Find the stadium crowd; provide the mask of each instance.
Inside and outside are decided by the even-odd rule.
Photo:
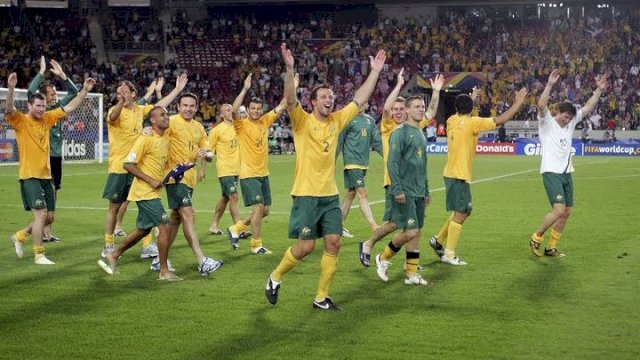
[[[370,102],[369,113],[378,119],[385,96],[393,86],[399,69],[405,67],[405,74],[422,76],[436,72],[479,72],[487,79],[480,100],[480,114],[493,115],[503,112],[510,104],[509,93],[523,84],[532,90],[517,118],[534,120],[536,115],[535,101],[542,89],[542,83],[554,68],[560,69],[563,80],[551,95],[552,103],[563,97],[580,104],[593,92],[596,74],[609,72],[612,90],[602,97],[592,120],[594,129],[606,128],[608,120],[614,120],[617,128],[636,129],[640,118],[640,11],[593,16],[549,19],[516,19],[471,15],[451,10],[436,21],[411,18],[397,20],[386,18],[369,25],[360,22],[348,23],[335,21],[330,13],[300,15],[296,20],[256,20],[256,14],[217,14],[200,21],[190,20],[185,13],[177,12],[164,35],[158,19],[146,18],[138,22],[134,11],[129,18],[112,16],[104,37],[113,40],[134,42],[164,37],[166,45],[179,52],[185,40],[205,44],[212,38],[228,39],[233,58],[224,68],[230,70],[228,86],[221,87],[218,79],[207,73],[195,74],[175,58],[163,64],[153,57],[128,63],[116,60],[98,65],[96,59],[96,48],[88,35],[87,21],[72,12],[28,9],[24,16],[3,17],[0,21],[0,81],[5,81],[8,70],[17,70],[23,83],[31,78],[41,55],[60,60],[78,85],[89,75],[97,81],[94,91],[105,93],[105,107],[114,102],[114,85],[126,79],[137,85],[141,93],[155,78],[164,77],[170,85],[182,71],[190,72],[189,89],[203,98],[197,118],[207,123],[215,120],[221,104],[231,101],[240,90],[246,74],[252,71],[255,92],[249,95],[263,98],[271,108],[282,99],[283,68],[279,61],[276,45],[285,40],[299,57],[296,65],[302,81],[299,96],[304,106],[309,107],[309,89],[320,82],[334,86],[338,105],[351,97],[368,73],[368,57],[374,48],[385,48],[389,57]]]

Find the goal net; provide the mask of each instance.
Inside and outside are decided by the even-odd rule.
[[[61,124],[62,128],[62,153],[64,161],[70,161],[81,162],[94,161],[103,162],[105,151],[103,141],[103,95],[96,93],[90,93],[76,110],[68,114]],[[15,130],[5,121],[7,88],[0,88],[0,165],[17,164],[19,159]],[[23,89],[16,89],[14,93],[14,102],[18,111],[27,113],[27,91]],[[67,93],[59,91],[58,98],[62,99]]]

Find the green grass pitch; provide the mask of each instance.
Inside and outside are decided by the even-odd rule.
[[[479,156],[475,161],[473,192],[474,212],[464,225],[457,253],[470,264],[464,268],[440,265],[427,243],[446,218],[442,174],[446,156],[429,157],[429,178],[433,197],[422,238],[423,277],[436,282],[430,289],[403,285],[403,252],[395,256],[388,284],[378,280],[374,268],[365,269],[358,263],[357,242],[369,236],[370,231],[358,208],[352,209],[346,225],[357,237],[343,240],[338,271],[331,293],[335,301],[344,307],[342,312],[327,313],[312,309],[311,302],[316,290],[322,245],[284,278],[277,306],[270,306],[264,296],[265,280],[292,241],[286,239],[294,156],[272,156],[270,161],[273,207],[263,226],[263,243],[275,253],[267,256],[249,255],[248,241],[242,240],[240,250],[232,252],[226,237],[206,235],[213,208],[220,194],[213,165],[206,180],[195,189],[194,205],[198,212],[197,227],[205,254],[225,260],[225,266],[206,279],[198,276],[195,259],[180,233],[169,255],[183,281],[175,284],[156,281],[157,273],[149,272],[149,261],[139,259],[139,244],[122,257],[119,276],[107,276],[96,264],[101,251],[106,201],[101,199],[107,164],[65,164],[54,232],[63,242],[47,245],[47,255],[58,264],[49,268],[32,264],[31,240],[27,243],[25,259],[17,260],[8,237],[32,218],[21,207],[16,166],[0,167],[0,245],[0,359],[390,359],[410,358],[431,359],[640,359],[640,162],[638,158],[576,157],[574,179],[576,204],[560,245],[567,258],[534,258],[528,250],[528,239],[549,208],[535,157]],[[380,157],[374,153],[367,181],[374,214],[380,220],[384,206]],[[129,232],[135,224],[136,206],[132,204],[124,226]],[[378,253],[390,239],[384,239],[373,251]],[[342,189],[342,171],[335,178]],[[222,226],[231,225],[226,213]]]

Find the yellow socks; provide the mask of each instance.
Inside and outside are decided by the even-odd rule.
[[[550,235],[550,240],[548,244],[547,249],[550,249],[557,248],[559,242],[562,235],[563,234],[559,232],[554,229],[552,229]]]
[[[447,242],[448,236],[449,226],[453,218],[453,212],[447,219],[445,222],[437,235],[438,239],[439,244],[444,244]]]
[[[105,233],[104,238],[105,245],[113,245],[114,241],[114,235],[112,234],[106,234]]]
[[[462,224],[457,223],[453,221],[450,221],[448,232],[448,238],[446,244],[445,252],[445,256],[451,258],[455,256],[457,244],[462,228]]]
[[[272,274],[271,276],[275,281],[280,282],[283,276],[293,268],[299,264],[300,260],[296,259],[293,255],[291,251],[292,247],[288,248],[279,264]]]
[[[151,231],[150,233],[146,235],[146,236],[142,238],[142,244],[143,248],[145,248],[151,245],[152,239],[153,239]]]
[[[531,239],[536,242],[539,243],[543,243],[544,241],[544,234],[540,235],[536,232],[532,235]]]
[[[406,269],[406,278],[411,278],[417,273],[418,269],[420,252],[407,252],[406,255],[406,261],[405,265]]]
[[[23,243],[27,240],[29,235],[26,231],[22,230],[20,230],[15,233],[15,235],[16,239],[21,242]]]
[[[383,260],[387,261],[393,257],[400,249],[400,248],[394,245],[392,241],[390,241],[383,251],[380,256],[380,259]]]
[[[243,221],[239,221],[239,222],[232,226],[236,233],[241,234],[239,233],[243,232],[248,229],[248,226],[243,223]]]
[[[324,252],[321,261],[320,278],[319,282],[318,289],[315,300],[318,301],[323,301],[328,295],[330,287],[334,279],[337,269],[337,256]]]
[[[34,254],[44,254],[45,250],[46,249],[42,246],[37,246],[35,245],[32,247]]]
[[[253,248],[258,248],[263,246],[261,239],[262,238],[252,238],[250,242],[250,247]]]

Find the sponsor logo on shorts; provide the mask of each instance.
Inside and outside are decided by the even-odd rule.
[[[302,231],[302,235],[306,236],[311,234],[311,230],[308,226],[304,226],[306,227],[303,227]]]
[[[262,196],[258,195],[256,195],[255,200],[257,201],[261,201],[262,200]]]
[[[556,200],[559,201],[563,201],[564,199],[563,195],[559,194],[556,196]]]
[[[412,218],[408,219],[407,224],[409,226],[414,226],[416,224],[416,220],[414,219],[410,219]]]
[[[189,203],[190,199],[187,197],[183,197],[182,199],[182,203],[185,204]]]

